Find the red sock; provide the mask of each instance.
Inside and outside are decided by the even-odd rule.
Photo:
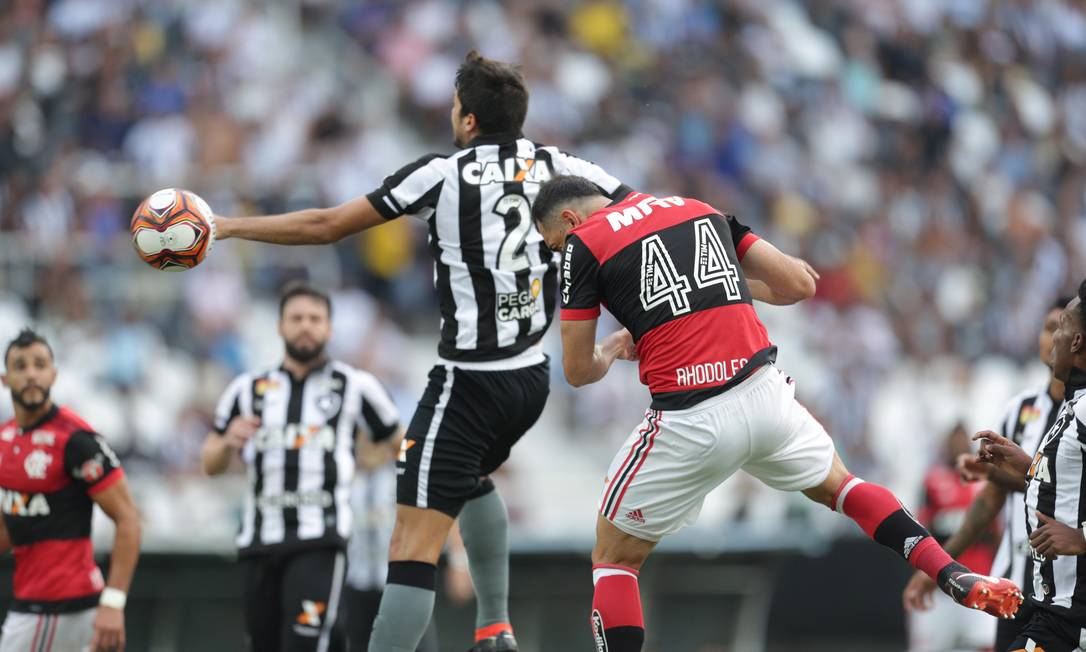
[[[891,492],[882,486],[868,483],[850,474],[833,495],[833,507],[856,522],[868,536],[902,556],[914,567],[938,581],[939,572],[954,561],[919,523],[914,519]]]
[[[638,586],[638,573],[633,569],[619,565],[599,564],[593,566],[593,582],[595,587],[591,623],[596,650],[611,652],[640,652],[644,641],[644,626]]]

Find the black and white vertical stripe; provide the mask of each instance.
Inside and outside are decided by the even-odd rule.
[[[1077,529],[1086,526],[1086,500],[1083,496],[1083,489],[1086,485],[1086,401],[1082,400],[1086,390],[1079,390],[1064,405],[1053,427],[1042,439],[1027,489],[1025,511],[1027,535],[1039,526],[1038,511]],[[1086,556],[1060,556],[1044,559],[1034,554],[1033,573],[1033,601],[1075,622],[1086,623]]]
[[[610,197],[624,194],[630,190],[596,165],[529,140],[510,136],[481,139],[450,157],[426,156],[393,174],[368,198],[387,219],[405,214],[418,216],[428,222],[431,252],[435,261],[435,282],[439,296],[442,320],[439,353],[443,359],[458,362],[486,362],[514,357],[539,341],[554,316],[557,282],[557,257],[544,244],[541,236],[531,223],[530,206],[543,182],[558,174],[576,174],[592,180]],[[510,307],[521,308],[526,305],[529,309],[511,312]]]
[[[241,554],[273,547],[344,542],[351,530],[350,487],[355,471],[355,434],[362,430],[377,440],[389,437],[399,426],[399,414],[387,392],[372,375],[334,360],[299,380],[282,368],[261,373],[239,375],[220,399],[214,426],[222,434],[234,416],[258,416],[261,427],[242,450],[242,459],[247,463],[250,491],[246,498],[240,532],[237,541]]]
[[[1035,454],[1045,433],[1051,428],[1060,412],[1063,400],[1053,401],[1046,386],[1021,393],[1011,399],[1000,429],[1000,434],[1016,443],[1031,455]],[[1023,514],[1025,509],[1025,492],[1014,492],[1009,495],[1003,509],[1003,533],[993,565],[993,574],[1015,581],[1027,595],[1032,591],[1032,562]]]

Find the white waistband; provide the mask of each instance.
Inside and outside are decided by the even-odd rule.
[[[542,363],[546,360],[541,344],[536,344],[518,354],[508,358],[497,360],[477,362],[469,361],[453,361],[440,358],[438,363],[445,366],[471,370],[494,371],[518,369]]]

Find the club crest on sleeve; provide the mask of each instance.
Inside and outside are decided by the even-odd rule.
[[[84,482],[92,483],[100,479],[104,473],[104,467],[101,461],[96,457],[84,462],[80,467],[77,474]]]

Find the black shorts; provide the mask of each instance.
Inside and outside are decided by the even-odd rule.
[[[511,448],[540,417],[549,392],[549,361],[513,370],[491,371],[469,370],[439,364],[430,371],[428,384],[408,429],[397,465],[397,502],[403,505],[436,509],[455,518],[465,502],[488,493],[494,487],[485,476],[493,472],[508,458]]]
[[[248,649],[257,652],[342,652],[345,648],[341,630],[335,626],[345,574],[345,554],[337,548],[317,548],[247,557],[240,560],[242,573],[244,613]]]
[[[1042,607],[1035,607],[1032,616],[1018,636],[1008,648],[998,652],[1016,652],[1022,650],[1044,650],[1044,652],[1074,652],[1080,649],[1080,645],[1086,643],[1086,629],[1082,625]]]
[[[1025,600],[1020,606],[1013,619],[998,619],[996,631],[996,638],[994,650],[998,652],[1004,652],[1011,648],[1012,643],[1017,639],[1038,609],[1033,601],[1027,596]]]

